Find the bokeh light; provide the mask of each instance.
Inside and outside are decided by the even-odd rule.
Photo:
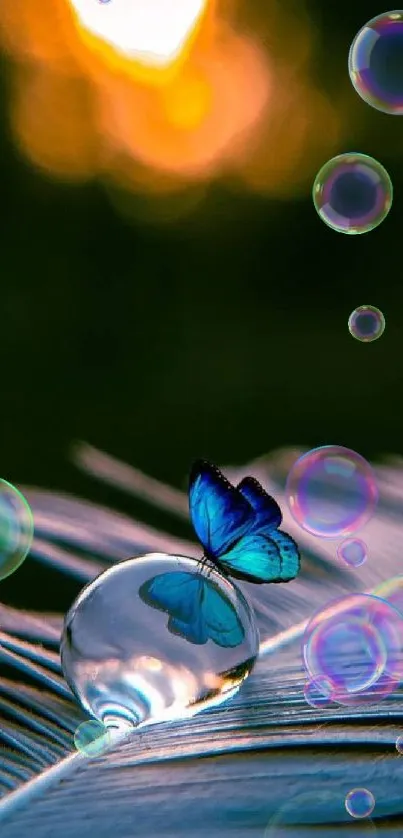
[[[85,756],[92,757],[100,756],[107,750],[110,744],[111,738],[109,729],[103,725],[100,721],[96,720],[84,721],[79,725],[74,734],[74,743],[77,750]]]
[[[20,566],[26,557],[32,544],[34,529],[34,524],[31,509],[22,494],[13,486],[5,480],[0,480],[0,580],[9,576]]]
[[[377,307],[370,305],[361,305],[351,313],[348,322],[348,327],[351,335],[358,340],[362,342],[372,342],[380,337],[383,333],[385,329],[385,319],[383,314]]]
[[[367,546],[363,540],[355,538],[345,539],[337,548],[337,555],[345,564],[356,568],[361,566],[367,560]]]
[[[329,680],[322,676],[320,676],[315,680],[308,681],[305,685],[304,690],[304,697],[308,704],[314,708],[319,709],[326,709],[332,705],[331,696],[332,686]]]
[[[242,29],[235,4],[223,5],[213,0],[178,0],[174,7],[160,0],[143,3],[139,0],[43,0],[39,17],[36,0],[13,0],[0,20],[0,48],[7,54],[13,81],[9,109],[12,133],[19,151],[41,172],[62,180],[81,182],[94,178],[101,178],[115,207],[129,219],[144,215],[150,221],[168,221],[192,212],[204,200],[210,182],[224,177],[231,190],[250,190],[275,197],[305,194],[313,168],[339,148],[346,119],[328,95],[313,80],[312,68],[316,41],[314,25],[302,3],[290,10],[274,0],[263,11],[248,9]],[[147,195],[148,201],[130,200],[131,193]],[[160,210],[161,195],[164,199],[164,212]],[[127,20],[138,22],[128,27]]]
[[[363,26],[355,37],[350,48],[348,65],[350,78],[355,89],[361,98],[372,107],[385,113],[396,115],[403,114],[403,63],[401,58],[403,49],[403,11],[399,10],[381,14],[370,20]]]
[[[310,679],[318,682],[318,677],[324,677],[331,683],[331,700],[343,705],[373,704],[389,695],[398,687],[403,675],[403,619],[399,612],[388,603],[374,596],[365,594],[355,594],[331,602],[311,619],[304,634],[302,648],[304,664]]]
[[[330,445],[312,449],[299,458],[292,467],[287,478],[285,494],[293,518],[304,530],[318,537],[331,538],[350,535],[364,525],[373,514],[378,498],[378,492],[373,471],[365,459],[355,452],[342,446]]]
[[[347,811],[353,818],[368,818],[372,813],[375,806],[375,799],[371,791],[365,788],[354,788],[346,795],[345,806]]]
[[[391,209],[393,197],[393,188],[391,180],[385,168],[377,161],[368,155],[357,153],[345,153],[337,156],[328,161],[319,171],[313,185],[313,202],[318,215],[329,227],[338,232],[348,234],[362,234],[375,229],[386,217]]]

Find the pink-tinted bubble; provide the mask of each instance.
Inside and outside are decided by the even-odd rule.
[[[375,799],[371,791],[365,788],[355,788],[348,793],[345,799],[345,806],[348,813],[355,818],[366,818],[370,816],[375,806]]]
[[[345,539],[337,548],[337,554],[340,559],[348,565],[355,568],[360,566],[367,560],[367,548],[365,543],[360,539],[354,538]]]
[[[344,705],[371,704],[387,697],[397,688],[403,676],[403,619],[400,613],[387,602],[377,597],[365,594],[356,594],[332,601],[311,619],[306,629],[302,643],[303,660],[309,678],[314,681],[323,676],[331,683],[331,697],[334,702]]]
[[[319,709],[328,709],[331,705],[331,696],[332,686],[329,680],[324,677],[319,677],[315,680],[308,681],[305,685],[304,690],[304,696],[308,704],[314,708]]]
[[[378,493],[373,470],[364,458],[355,452],[341,446],[329,445],[313,449],[302,456],[293,465],[288,476],[286,486],[286,498],[293,518],[303,529],[316,536],[326,538],[334,538],[350,535],[363,526],[373,514],[378,498]]]
[[[361,342],[366,343],[372,342],[378,339],[383,333],[385,329],[385,318],[382,312],[374,306],[370,305],[362,305],[355,309],[350,315],[348,322],[348,326],[350,333],[353,337]]]
[[[403,65],[401,56],[403,51],[403,11],[398,10],[384,13],[373,18],[363,26],[355,37],[350,48],[348,64],[350,78],[355,89],[361,98],[372,107],[387,114],[398,115],[403,114]]]
[[[322,166],[315,179],[312,193],[314,206],[320,218],[332,229],[337,232],[352,235],[363,234],[375,229],[386,217],[391,209],[393,198],[393,186],[388,173],[381,163],[369,156],[361,153],[352,152],[339,155]]]

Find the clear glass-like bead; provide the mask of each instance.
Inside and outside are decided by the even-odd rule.
[[[84,709],[108,727],[127,727],[187,717],[205,708],[220,703],[235,694],[252,669],[258,653],[259,638],[253,612],[239,589],[214,568],[202,566],[193,559],[163,554],[151,554],[117,563],[84,588],[66,616],[61,646],[62,665],[66,679]]]

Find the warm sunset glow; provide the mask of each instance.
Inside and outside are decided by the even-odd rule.
[[[151,66],[163,66],[172,61],[178,56],[187,40],[190,36],[205,8],[206,0],[131,0],[111,0],[104,2],[97,0],[69,0],[81,23],[91,34],[95,35],[126,56]]]

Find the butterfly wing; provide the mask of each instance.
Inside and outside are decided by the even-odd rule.
[[[237,486],[238,491],[242,494],[253,508],[255,515],[255,522],[253,527],[253,531],[260,531],[264,529],[265,533],[277,528],[281,525],[282,519],[282,514],[279,506],[273,497],[269,495],[255,478],[251,477],[245,477]]]
[[[252,508],[247,499],[234,487],[226,479],[216,467],[206,461],[197,461],[191,471],[189,483],[189,504],[191,520],[197,536],[209,556],[217,558],[227,551],[230,547],[250,529],[253,524],[254,516]]]
[[[300,558],[297,545],[288,534],[275,530],[269,536],[261,534],[249,534],[245,536],[224,556],[220,558],[220,563],[231,576],[256,583],[281,582],[291,581],[298,575],[300,567]]]
[[[180,571],[161,574],[143,583],[139,591],[141,599],[148,605],[169,615],[168,626],[169,631],[196,645],[204,645],[210,639],[221,647],[233,647],[240,644],[244,637],[244,630],[235,608],[214,583],[200,574]]]

